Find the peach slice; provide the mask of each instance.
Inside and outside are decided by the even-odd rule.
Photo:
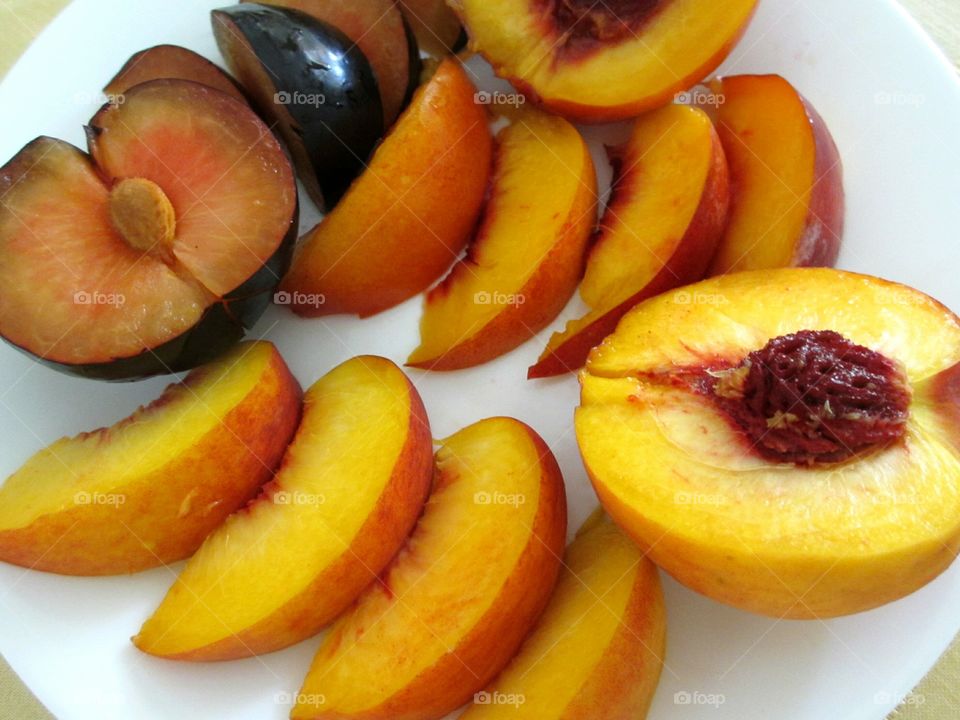
[[[220,360],[191,372],[183,382],[169,386],[159,399],[114,426],[60,440],[34,455],[0,487],[0,560],[38,570],[73,575],[105,575],[130,573],[180,560],[192,554],[229,514],[246,503],[271,476],[295,430],[301,411],[301,390],[274,346],[265,342],[240,344]]]
[[[426,414],[416,389],[392,362],[378,357],[358,357],[343,364],[322,378],[306,393],[303,420],[273,483],[250,506],[231,516],[199,549],[134,641],[141,650],[161,657],[197,661],[232,659],[276,650],[313,635],[339,615],[382,570],[406,539],[424,506],[432,475],[432,442]]]
[[[933,579],[952,562],[960,548],[960,368],[960,318],[920,292],[882,280],[833,270],[809,268],[746,272],[721,277],[651,299],[634,309],[591,356],[582,377],[582,401],[576,415],[577,437],[588,473],[605,508],[658,565],[692,589],[733,606],[778,617],[823,618],[862,611],[902,597]]]
[[[577,130],[564,120],[534,111],[521,111],[498,136],[492,192],[468,254],[427,297],[420,326],[421,343],[408,360],[408,365],[431,370],[454,370],[481,364],[514,349],[548,325],[559,314],[575,290],[582,272],[587,243],[596,224],[597,187],[595,171],[587,146]]]
[[[708,116],[699,109],[673,104],[645,115],[637,121],[626,145],[608,150],[616,172],[612,195],[590,254],[580,293],[591,309],[587,315],[568,324],[563,332],[554,334],[537,364],[527,374],[531,378],[559,375],[582,367],[590,350],[612,332],[625,313],[644,299],[703,278],[724,229],[730,198],[728,172],[725,155]]]
[[[581,122],[608,122],[636,116],[670,102],[677,93],[697,84],[719,66],[742,35],[757,5],[757,0],[733,0],[720,4],[707,0],[650,0],[602,2],[584,0],[448,0],[467,28],[471,45],[488,59],[498,74],[554,112]]]
[[[475,695],[474,704],[461,716],[461,720],[493,720],[504,717],[520,720],[580,720],[587,717],[608,720],[641,720],[645,718],[658,683],[665,653],[666,617],[658,570],[603,513],[596,513],[581,528],[566,553],[564,566],[550,603],[516,657],[487,691]]]
[[[535,432],[519,421],[498,417],[476,423],[444,441],[437,453],[434,487],[425,511],[411,538],[378,583],[369,587],[353,608],[334,625],[318,651],[290,717],[297,718],[420,720],[440,718],[466,702],[506,665],[546,605],[557,577],[567,521],[562,474],[551,452]]]
[[[836,263],[843,233],[845,208],[842,161],[825,121],[788,81],[777,75],[724,77],[711,82],[711,89],[719,99],[715,122],[729,162],[733,192],[729,223],[712,264],[711,274],[795,266],[832,266]]]
[[[307,316],[348,313],[366,317],[383,311],[425,290],[446,271],[465,246],[479,213],[490,173],[492,141],[485,109],[474,101],[475,88],[457,61],[449,58],[440,67],[430,82],[418,91],[411,104],[374,155],[365,173],[356,181],[334,210],[303,239],[282,289],[290,294],[295,312]],[[321,296],[325,302],[297,301]]]

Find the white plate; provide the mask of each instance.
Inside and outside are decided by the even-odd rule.
[[[777,72],[786,76],[820,109],[839,143],[846,169],[848,221],[841,266],[909,283],[960,309],[960,290],[955,277],[958,260],[960,136],[960,88],[954,71],[905,12],[891,0],[764,0],[747,36],[721,69],[726,73]],[[670,639],[667,661],[650,719],[705,718],[712,720],[878,720],[884,717],[930,668],[960,627],[960,564],[908,599],[868,613],[826,622],[776,621],[720,606],[666,580]],[[288,696],[298,690],[319,638],[268,656],[231,663],[192,665],[157,660],[137,652],[128,640],[161,599],[178,567],[107,580],[66,578],[0,565],[0,650],[39,698],[63,720],[130,718],[285,718]],[[5,129],[0,137],[0,161],[5,161],[34,136],[45,133],[83,146],[82,128],[100,103],[98,90],[134,51],[159,43],[180,43],[219,61],[206,12],[219,3],[196,1],[75,0],[37,40],[0,86]],[[535,427],[555,451],[567,479],[572,533],[596,503],[577,454],[571,423],[578,390],[573,378],[529,384],[522,378],[548,337],[547,331],[509,355],[476,370],[446,375],[412,374],[428,408],[437,438],[488,415],[514,415]],[[133,385],[109,385],[60,376],[4,346],[0,348],[0,476],[6,476],[36,450],[59,437],[113,422],[157,395],[168,380],[156,379]],[[254,333],[274,340],[305,387],[342,360],[360,353],[377,353],[401,363],[416,344],[419,299],[370,320],[300,321],[275,308],[270,311]],[[470,62],[488,90],[498,87],[484,63]],[[612,130],[588,130],[595,151]],[[601,183],[609,183],[609,170],[597,152]],[[574,301],[554,327],[581,310]]]

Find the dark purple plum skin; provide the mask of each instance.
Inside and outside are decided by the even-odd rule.
[[[272,85],[266,88],[246,88],[257,110],[270,123],[287,123],[290,131],[280,133],[288,143],[298,143],[309,160],[316,183],[305,180],[305,186],[318,185],[321,197],[313,192],[314,200],[328,210],[334,206],[365,167],[368,159],[385,131],[379,89],[372,67],[364,54],[344,33],[324,22],[299,11],[250,3],[212,10],[211,21],[217,42],[234,76],[243,79],[242,63],[251,59],[232,56],[230,43],[241,37],[264,70],[262,74]],[[286,97],[291,100],[298,95],[325,98],[322,104],[295,102],[265,102],[264,98]],[[301,180],[306,171],[300,167]]]

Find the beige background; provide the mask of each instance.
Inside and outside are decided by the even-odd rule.
[[[914,692],[910,700],[895,716],[899,720],[956,720],[960,715],[960,642],[955,642],[953,647],[924,681]],[[3,29],[0,39],[0,78],[4,75],[23,51],[60,9],[67,4],[67,0],[0,0],[0,25]],[[901,0],[941,46],[956,65],[960,68],[960,0]],[[0,659],[0,720],[42,720],[50,717],[29,693],[6,663]]]

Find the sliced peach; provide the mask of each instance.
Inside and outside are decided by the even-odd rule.
[[[562,475],[552,453],[535,432],[517,420],[498,418],[481,421],[445,440],[437,453],[433,493],[411,538],[378,583],[369,587],[354,607],[335,624],[318,651],[292,713],[292,718],[355,718],[390,720],[440,718],[466,702],[505,666],[546,605],[558,573],[565,535],[566,511]]]
[[[273,483],[250,506],[231,516],[203,544],[134,641],[141,650],[161,657],[197,661],[233,659],[280,649],[314,634],[340,614],[382,570],[406,539],[421,512],[432,480],[432,441],[425,411],[416,390],[393,362],[377,357],[358,357],[329,372],[306,393],[303,420]]]
[[[316,0],[270,0],[269,4],[301,11],[336,28],[357,45],[369,61],[377,80],[383,109],[385,128],[389,126],[400,113],[420,75],[420,60],[416,39],[408,33],[403,16],[392,0]],[[243,4],[254,0],[241,0]]]
[[[594,167],[587,146],[577,130],[564,120],[534,111],[523,111],[498,136],[492,192],[468,254],[427,297],[420,326],[421,344],[409,358],[408,365],[431,370],[455,370],[480,364],[513,350],[545,327],[560,313],[574,292],[582,272],[587,243],[596,224],[597,187]]]
[[[444,0],[397,0],[398,5],[412,30],[415,34],[419,45],[422,49],[434,55],[441,55],[459,51],[466,43],[465,32],[457,16]]]
[[[582,0],[448,0],[466,25],[471,45],[488,59],[498,74],[552,111],[581,122],[607,122],[636,116],[670,102],[677,93],[697,84],[719,66],[742,35],[758,0],[733,0],[720,4],[707,0],[648,0],[605,2]]]
[[[729,224],[712,264],[711,274],[795,266],[831,266],[836,262],[843,233],[845,208],[842,161],[825,121],[791,84],[778,75],[725,77],[712,81],[711,88],[719,99],[715,123],[729,161],[733,191]]]
[[[665,291],[703,278],[725,226],[729,202],[729,177],[724,153],[708,116],[699,109],[672,104],[643,116],[634,126],[630,140],[623,146],[609,151],[616,172],[612,195],[590,254],[580,294],[591,309],[586,316],[569,322],[564,331],[553,335],[537,364],[527,374],[531,378],[562,374],[582,367],[590,350],[612,332],[623,315],[641,301]]]
[[[692,589],[733,606],[778,617],[823,618],[862,611],[905,596],[936,577],[952,562],[960,548],[960,450],[956,391],[960,350],[960,318],[916,290],[873,278],[826,269],[783,269],[727,275],[649,300],[633,310],[591,356],[582,377],[582,402],[576,414],[576,433],[584,461],[603,506],[659,566]],[[845,350],[831,356],[829,343]]]
[[[34,455],[0,487],[0,560],[34,569],[70,575],[105,575],[130,573],[180,560],[192,554],[204,540],[229,514],[246,503],[271,476],[295,430],[300,416],[301,389],[277,351],[269,342],[243,343],[217,362],[193,371],[182,383],[171,385],[159,399],[114,426],[59,440]]]
[[[125,94],[133,86],[156,79],[176,79],[191,80],[224,92],[242,102],[247,102],[238,85],[224,70],[200,55],[186,48],[173,45],[158,45],[133,54],[113,79],[105,86],[104,93],[111,97],[118,97]]]
[[[596,514],[585,523],[566,552],[564,566],[548,607],[514,659],[487,690],[475,696],[473,705],[460,718],[464,720],[492,720],[510,718],[521,720],[580,720],[587,717],[608,720],[642,720],[646,716],[659,680],[665,652],[666,617],[658,570],[618,528],[602,514]]]
[[[323,296],[325,303],[294,303],[293,308],[298,314],[311,316],[344,313],[368,316],[379,313],[425,290],[442,275],[464,248],[479,213],[490,173],[492,141],[485,110],[474,101],[475,89],[457,60],[445,60],[429,83],[418,91],[410,106],[375,153],[367,169],[333,211],[303,239],[282,288],[295,298]]]

